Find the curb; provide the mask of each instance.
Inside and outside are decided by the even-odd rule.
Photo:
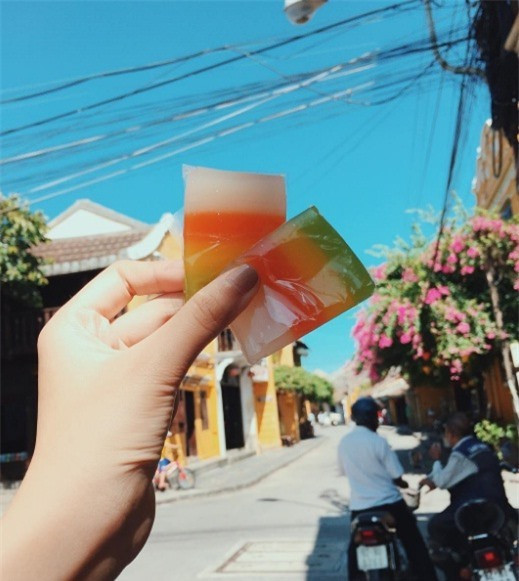
[[[246,451],[238,456],[229,456],[222,458],[217,458],[213,460],[205,461],[197,465],[193,466],[187,465],[196,475],[201,474],[208,472],[227,466],[240,462],[256,455],[254,451]]]
[[[209,497],[221,494],[238,491],[253,486],[279,470],[289,465],[321,445],[327,438],[321,435],[313,439],[313,443],[299,453],[288,459],[279,465],[273,466],[268,469],[258,476],[248,481],[235,485],[231,485],[216,489],[186,491],[170,498],[161,498],[156,496],[156,505],[168,504],[180,501],[189,500],[195,498]]]

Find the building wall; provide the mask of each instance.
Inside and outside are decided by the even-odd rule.
[[[277,397],[279,412],[280,432],[282,437],[290,437],[293,441],[298,442],[300,439],[299,424],[299,415],[298,411],[300,406],[300,395],[293,391],[277,392]]]
[[[443,418],[455,410],[455,403],[453,390],[451,386],[441,387],[423,385],[415,387],[409,390],[406,394],[406,401],[408,406],[407,415],[411,426],[431,428],[433,420],[437,418]]]
[[[299,426],[299,401],[300,397],[296,394],[288,392],[278,393],[276,398],[278,411],[278,419],[280,431],[280,436],[289,436],[295,441],[299,441],[300,437]],[[294,367],[295,363],[294,361],[293,344],[291,344],[271,355],[272,366],[279,365]]]
[[[278,416],[278,410],[275,386],[273,381],[253,382],[254,402],[258,428],[258,436],[261,449],[266,449],[280,446],[280,428]]]
[[[476,175],[474,179],[473,190],[476,196],[478,207],[489,210],[494,210],[501,214],[507,208],[512,215],[519,215],[519,194],[517,189],[516,172],[516,166],[513,150],[505,138],[491,129],[491,122],[487,121],[483,127],[476,165]],[[486,396],[490,409],[490,415],[493,419],[508,422],[514,422],[512,397],[506,385],[499,357],[497,357],[486,374],[485,372],[484,383]]]
[[[479,207],[501,213],[509,202],[512,215],[519,214],[519,195],[517,189],[515,160],[513,150],[505,138],[498,132],[494,132],[488,120],[483,127],[476,165],[476,174],[473,184],[473,189]]]
[[[511,395],[507,386],[499,359],[496,358],[484,376],[484,385],[487,398],[487,402],[489,407],[489,414],[491,419],[502,421],[508,423],[514,423],[515,421],[513,405]]]
[[[195,426],[198,458],[204,459],[219,456],[221,453],[219,442],[218,407],[218,397],[214,369],[214,360],[212,359],[203,365],[193,365],[189,372],[206,379],[195,390]],[[203,351],[214,357],[215,349],[215,340]]]

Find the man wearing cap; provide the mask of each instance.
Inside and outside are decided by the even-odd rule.
[[[378,510],[390,513],[395,519],[397,534],[405,548],[412,572],[421,581],[436,581],[436,575],[426,547],[417,526],[415,518],[404,501],[398,487],[407,489],[408,485],[402,478],[404,470],[396,454],[390,447],[387,440],[377,434],[378,422],[378,406],[372,398],[365,397],[358,400],[352,407],[352,418],[356,425],[339,443],[339,463],[342,473],[346,475],[349,481],[351,490],[350,507],[352,521],[363,512]],[[361,578],[357,564],[355,544],[351,538],[348,554],[349,581]]]

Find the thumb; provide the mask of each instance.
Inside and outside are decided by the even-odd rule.
[[[252,267],[244,264],[221,275],[198,292],[166,323],[148,337],[132,348],[132,358],[143,367],[149,370],[151,375],[172,386],[178,385],[196,357],[219,333],[233,321],[249,303],[258,290],[258,275]]]

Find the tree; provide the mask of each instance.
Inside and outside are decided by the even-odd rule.
[[[368,307],[360,311],[353,333],[358,346],[357,357],[360,368],[368,369],[374,381],[386,375],[392,367],[398,367],[412,386],[423,382],[441,384],[451,382],[466,387],[477,384],[484,369],[494,354],[508,355],[508,341],[518,339],[517,315],[519,282],[519,225],[516,220],[505,221],[483,210],[470,218],[459,210],[443,231],[439,244],[427,240],[419,226],[415,226],[411,244],[399,241],[395,247],[385,251],[386,263],[374,270],[377,287]],[[519,402],[514,381],[505,370],[517,414]]]
[[[277,366],[274,370],[274,376],[276,389],[285,390],[293,390],[300,393],[307,399],[311,401],[333,403],[333,386],[325,379],[307,371],[301,367]]]
[[[41,298],[39,287],[48,283],[42,271],[44,260],[32,254],[30,248],[47,240],[45,236],[47,229],[45,218],[41,212],[31,212],[27,203],[22,202],[18,195],[13,195],[6,197],[0,194],[0,281],[2,285],[2,295],[28,306],[41,306]]]

